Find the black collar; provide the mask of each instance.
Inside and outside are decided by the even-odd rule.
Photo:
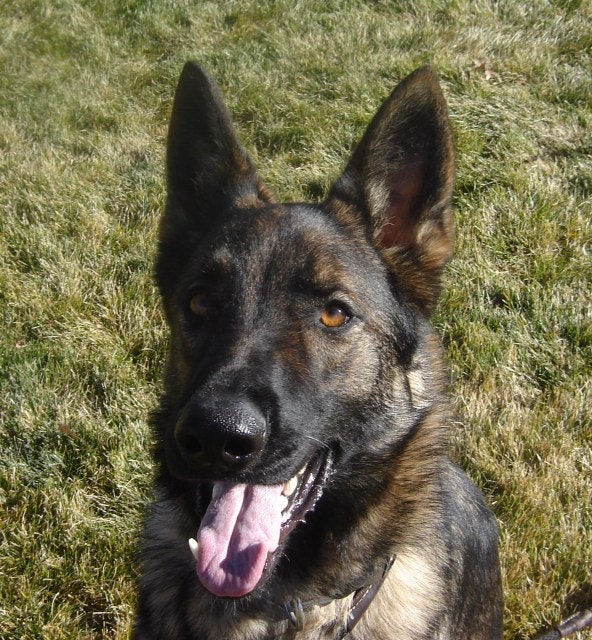
[[[383,584],[395,560],[395,556],[389,556],[376,580],[371,583],[360,588],[353,592],[353,599],[345,622],[337,634],[335,640],[341,640],[350,633],[357,624],[376,596]],[[305,611],[315,606],[325,606],[333,602],[333,598],[319,598],[314,600],[304,601],[298,599],[290,601],[282,605],[285,615],[291,625],[299,631],[304,628],[305,616]]]

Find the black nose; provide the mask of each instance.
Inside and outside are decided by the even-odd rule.
[[[179,452],[184,459],[196,472],[209,473],[231,473],[240,471],[257,458],[265,445],[267,434],[267,423],[261,412],[249,401],[241,400],[237,401],[218,402],[212,406],[206,404],[192,403],[184,408],[181,412],[175,426],[175,438]]]

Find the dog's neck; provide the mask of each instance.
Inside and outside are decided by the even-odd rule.
[[[352,599],[346,619],[342,627],[337,634],[335,640],[340,640],[348,635],[358,623],[380,590],[395,560],[395,556],[389,556],[380,572],[372,582],[361,587],[351,594],[343,597],[352,597]],[[325,606],[333,602],[333,598],[318,598],[313,600],[303,601],[299,599],[292,600],[282,605],[285,616],[292,626],[299,631],[304,628],[306,610],[316,606]]]

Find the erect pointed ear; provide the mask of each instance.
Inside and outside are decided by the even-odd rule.
[[[362,224],[370,234],[375,247],[380,251],[398,285],[408,301],[427,314],[432,311],[440,291],[442,271],[452,251],[453,231],[451,200],[454,177],[454,151],[446,104],[435,73],[428,67],[423,67],[407,77],[388,98],[370,124],[341,177],[333,187],[326,204],[342,222],[358,226]]]
[[[167,174],[168,194],[166,210],[160,224],[160,252],[157,264],[157,278],[165,277],[165,273],[177,270],[194,242],[231,208],[256,206],[271,200],[271,196],[260,183],[252,163],[239,141],[219,89],[202,68],[192,61],[184,65],[175,93],[167,143]]]

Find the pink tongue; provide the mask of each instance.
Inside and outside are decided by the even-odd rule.
[[[227,483],[216,483],[214,493],[197,535],[198,547],[197,574],[202,584],[214,595],[225,597],[239,597],[249,593],[255,588],[262,576],[268,554],[277,549],[282,519],[281,511],[286,506],[286,499],[281,494],[283,485],[272,486],[242,485]]]

